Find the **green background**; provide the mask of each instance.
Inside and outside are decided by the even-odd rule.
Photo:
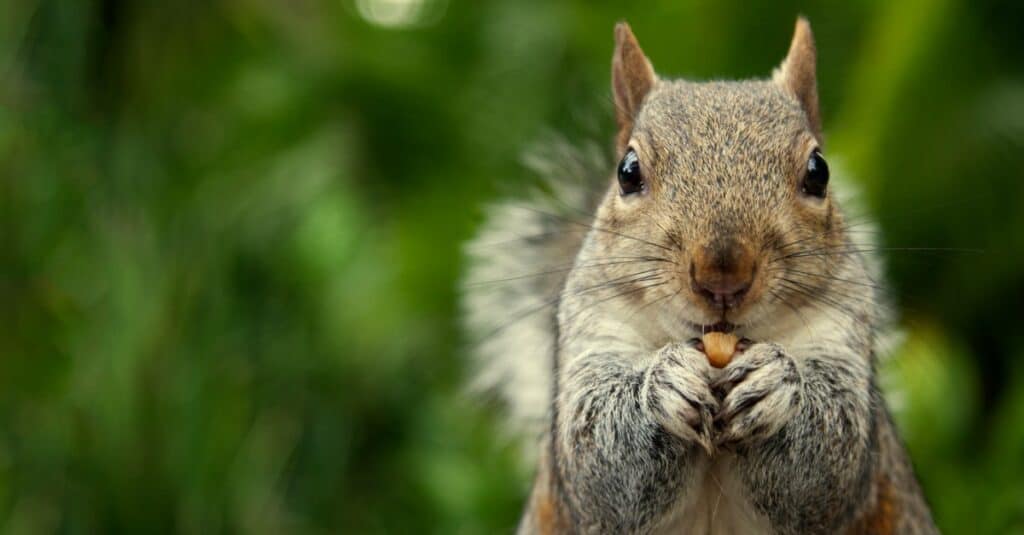
[[[520,190],[532,179],[519,163],[521,150],[552,130],[609,144],[613,133],[608,84],[613,22],[628,19],[659,73],[697,78],[766,76],[785,54],[797,12],[809,16],[818,40],[820,89],[828,152],[862,187],[863,212],[878,217],[887,247],[975,248],[980,251],[891,252],[887,269],[906,338],[882,375],[939,524],[947,533],[1024,533],[1024,174],[1024,4],[1013,1],[930,0],[754,3],[743,1],[576,2],[435,0],[231,0],[163,2],[8,0],[0,3],[0,531],[5,533],[228,532],[265,533],[510,532],[529,482],[514,442],[500,433],[500,411],[464,393],[466,338],[459,330],[456,281],[464,266],[460,246],[480,223],[483,203]]]

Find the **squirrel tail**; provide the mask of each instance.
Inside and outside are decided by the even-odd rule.
[[[532,441],[540,436],[547,422],[554,377],[553,371],[557,332],[555,315],[559,295],[592,219],[592,211],[601,192],[600,182],[607,174],[605,152],[596,144],[576,146],[558,138],[525,153],[524,165],[541,179],[539,187],[522,199],[506,200],[486,209],[486,219],[475,238],[466,245],[467,269],[461,288],[463,321],[470,335],[473,366],[472,392],[495,396],[507,409],[509,430],[513,434]]]

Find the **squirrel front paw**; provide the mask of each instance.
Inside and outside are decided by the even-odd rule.
[[[659,350],[655,356],[655,361],[646,372],[641,393],[643,404],[653,420],[670,433],[684,440],[697,443],[710,454],[712,450],[712,430],[714,414],[718,411],[719,404],[710,387],[711,368],[705,355],[689,343],[672,343]]]
[[[714,419],[715,436],[714,445],[726,447],[746,441],[760,440],[774,435],[798,412],[802,397],[803,382],[796,361],[778,345],[770,343],[757,343],[736,355],[712,386],[717,399],[721,399],[721,406]]]

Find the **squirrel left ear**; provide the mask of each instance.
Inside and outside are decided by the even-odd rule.
[[[797,99],[806,114],[810,127],[816,137],[821,140],[821,129],[816,78],[816,51],[813,35],[808,21],[802,16],[797,19],[794,33],[788,53],[783,62],[773,73],[773,80],[784,88]]]

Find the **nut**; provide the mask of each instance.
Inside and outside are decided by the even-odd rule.
[[[739,341],[737,337],[731,334],[718,332],[708,332],[702,338],[704,351],[708,358],[710,365],[716,368],[724,368],[730,361],[737,349],[737,345]]]

